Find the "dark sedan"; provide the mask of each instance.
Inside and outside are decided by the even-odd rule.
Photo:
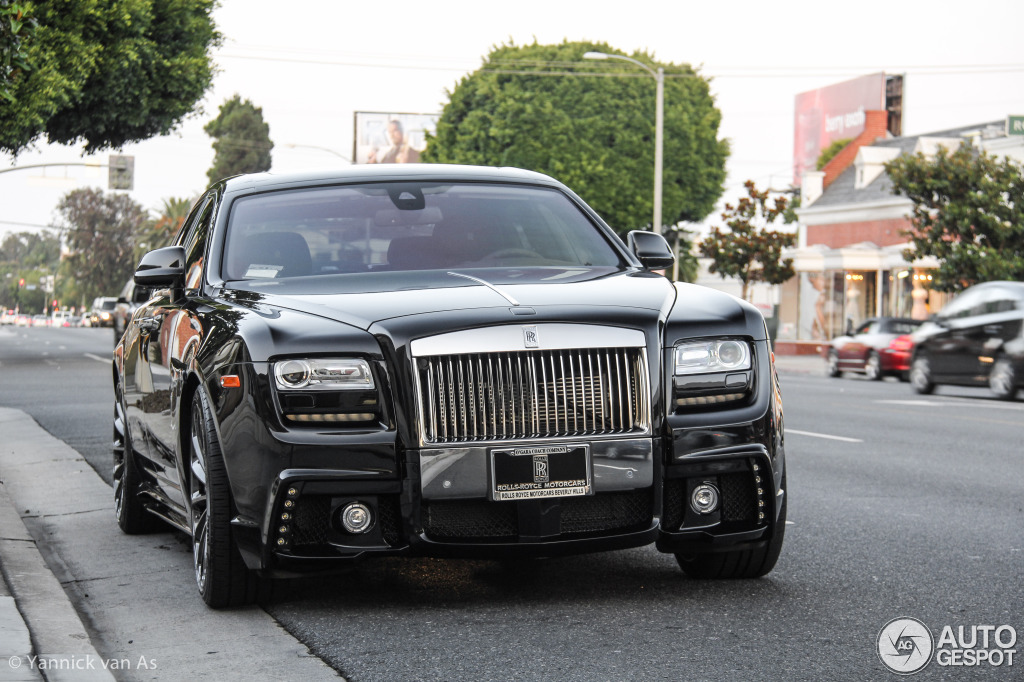
[[[912,343],[910,335],[923,323],[918,320],[903,318],[880,317],[868,319],[850,333],[833,339],[827,354],[827,373],[832,377],[840,377],[843,372],[863,373],[869,380],[879,380],[890,374],[906,380],[909,372]]]
[[[626,245],[578,196],[550,177],[514,169],[420,165],[356,167],[332,174],[242,176],[217,183],[199,199],[172,246],[144,255],[134,281],[156,291],[132,316],[115,351],[114,489],[118,524],[127,533],[144,532],[162,520],[191,535],[198,591],[212,607],[253,600],[261,577],[335,568],[356,560],[387,555],[508,557],[561,555],[649,545],[675,555],[685,574],[707,578],[754,578],[772,571],[783,544],[787,502],[781,396],[763,318],[754,307],[715,290],[672,282],[652,271],[672,265],[672,252],[659,234],[632,232]]]
[[[995,281],[969,287],[950,302],[914,335],[915,346],[911,372],[911,384],[917,393],[930,394],[938,384],[988,386],[994,395],[1000,399],[1013,400],[1024,383],[1024,283],[1011,281]]]

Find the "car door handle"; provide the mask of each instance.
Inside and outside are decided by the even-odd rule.
[[[137,324],[141,331],[148,333],[152,333],[160,329],[161,323],[161,318],[156,316],[151,316],[149,317],[143,317],[137,320]]]

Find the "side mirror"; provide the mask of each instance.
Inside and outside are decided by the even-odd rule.
[[[134,275],[134,280],[136,284],[149,287],[178,289],[184,287],[185,261],[186,256],[184,248],[180,246],[171,246],[149,252],[143,256]]]
[[[627,238],[629,247],[646,269],[660,269],[670,267],[675,261],[675,257],[667,241],[658,233],[636,230],[629,233]]]

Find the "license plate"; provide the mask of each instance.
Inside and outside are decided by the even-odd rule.
[[[581,496],[591,494],[591,467],[589,445],[566,445],[562,446],[545,446],[496,449],[491,451],[492,500],[501,501]]]

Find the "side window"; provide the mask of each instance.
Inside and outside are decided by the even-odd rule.
[[[198,205],[187,221],[178,242],[186,251],[186,266],[185,287],[186,293],[195,293],[201,285],[204,270],[207,241],[215,204],[214,197],[210,194]]]

